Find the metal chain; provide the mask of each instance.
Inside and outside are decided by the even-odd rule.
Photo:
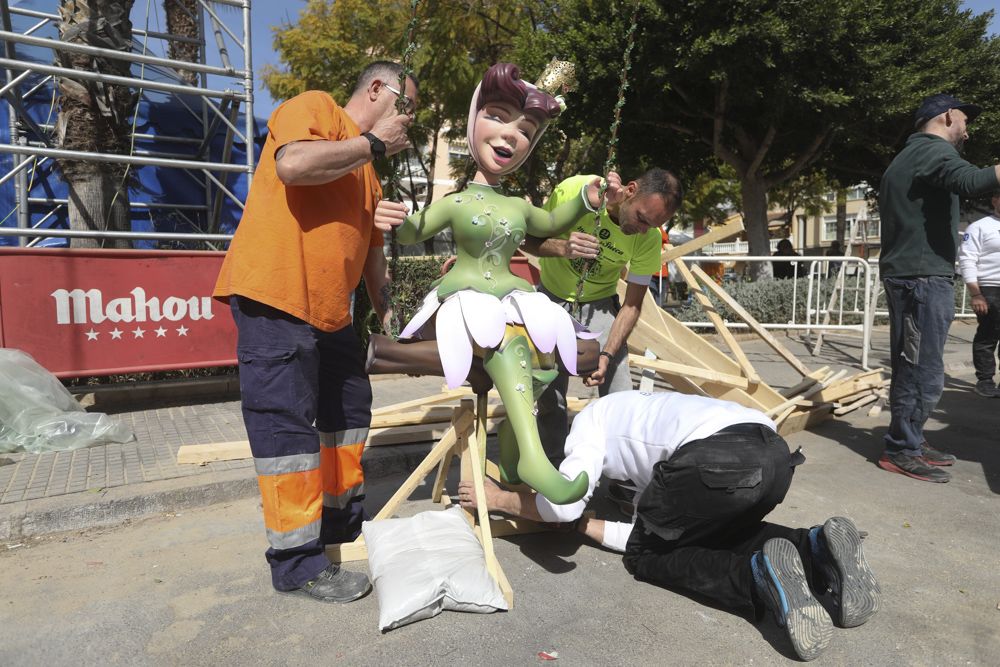
[[[614,116],[610,128],[610,135],[608,155],[604,167],[602,182],[598,193],[600,204],[595,214],[595,228],[594,235],[600,239],[601,221],[607,207],[606,195],[607,185],[606,175],[610,172],[615,162],[621,116],[621,111],[625,104],[625,95],[629,86],[628,79],[628,74],[631,68],[631,56],[635,43],[635,34],[638,23],[639,4],[638,0],[634,4],[630,25],[626,34],[626,43],[617,101],[614,108]],[[576,291],[576,305],[577,317],[581,317],[582,305],[585,284],[595,265],[596,259],[585,262]]]
[[[406,91],[406,83],[413,71],[411,61],[416,50],[415,35],[417,24],[417,10],[420,0],[411,0],[411,17],[406,29],[406,45],[401,60],[401,68],[398,86],[400,92],[396,100],[396,111],[401,114],[405,113],[406,104],[404,96]],[[406,157],[407,166],[409,162],[408,150],[392,156],[392,166],[385,194],[386,200],[400,201],[402,192],[400,174],[401,157]],[[390,261],[389,270],[391,279],[395,281],[398,276],[399,245],[395,227],[390,231]],[[389,298],[389,306],[392,311],[389,334],[393,338],[397,338],[400,330],[400,315],[394,295],[396,290],[391,290]]]

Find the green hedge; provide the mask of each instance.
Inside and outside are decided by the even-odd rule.
[[[726,291],[757,320],[764,323],[786,323],[792,320],[792,293],[797,281],[796,304],[795,312],[798,323],[805,322],[808,290],[808,278],[800,278],[796,280],[762,280],[755,282],[734,282],[725,284]],[[677,309],[670,309],[672,315],[681,321],[696,322],[708,322],[707,317],[697,302],[692,299]],[[708,296],[721,316],[732,323],[741,319],[709,292]],[[827,306],[835,278],[824,280],[821,304],[812,303],[813,308]],[[845,281],[846,293],[844,299],[845,310],[854,304],[853,277]],[[956,281],[955,298],[957,313],[963,305],[963,291],[960,281]],[[861,324],[861,318],[857,315],[844,315],[843,324]],[[883,311],[887,309],[884,291],[880,293],[876,310]],[[888,325],[888,317],[876,317],[875,325]],[[968,311],[971,307],[966,294],[965,306]],[[863,303],[863,297],[858,297],[859,309]]]
[[[441,268],[448,256],[411,258],[400,257],[391,286],[391,298],[398,315],[399,328],[406,324],[418,310],[424,298],[431,288],[431,284],[440,277]],[[364,347],[371,333],[382,333],[382,329],[377,317],[372,308],[363,280],[355,292],[354,327]]]

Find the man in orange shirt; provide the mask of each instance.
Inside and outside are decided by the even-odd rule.
[[[351,323],[350,298],[363,274],[373,303],[383,322],[388,322],[388,280],[381,232],[392,225],[374,213],[382,192],[371,160],[409,147],[406,133],[416,105],[417,84],[410,78],[400,91],[400,65],[376,61],[363,71],[349,101],[342,108],[324,91],[306,91],[276,108],[268,123],[268,134],[242,218],[221,270],[213,296],[229,302],[238,331],[238,355],[243,414],[260,486],[265,526],[270,546],[266,553],[275,589],[327,602],[347,602],[364,596],[372,587],[366,575],[344,570],[326,558],[324,545],[353,540],[360,532],[363,515],[364,482],[360,459],[370,423],[371,390],[360,348]],[[404,113],[397,113],[397,98],[402,98]]]

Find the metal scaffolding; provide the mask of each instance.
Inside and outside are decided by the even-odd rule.
[[[253,64],[251,54],[250,0],[197,0],[195,19],[198,26],[198,39],[148,28],[159,21],[161,0],[145,3],[146,17],[134,15],[143,12],[139,2],[133,10],[132,52],[60,41],[51,37],[59,23],[58,0],[27,2],[0,0],[0,40],[4,44],[0,65],[7,75],[0,92],[9,117],[9,140],[0,142],[0,155],[10,154],[14,165],[0,172],[0,188],[13,179],[15,208],[0,212],[0,237],[17,237],[21,245],[34,245],[47,238],[97,237],[102,238],[129,238],[137,242],[171,239],[201,242],[201,247],[216,247],[230,236],[218,233],[223,206],[242,208],[244,203],[235,192],[248,192],[254,166]],[[177,201],[131,202],[132,211],[168,211],[172,220],[182,220],[192,233],[149,231],[124,232],[75,232],[50,226],[65,215],[66,198],[32,195],[29,177],[59,158],[182,170],[204,191],[204,201],[194,204]],[[159,93],[180,106],[194,129],[189,137],[133,130],[129,137],[130,154],[70,151],[54,146],[55,125],[32,118],[27,109],[30,99],[42,95],[56,100],[56,78],[125,86],[141,94],[134,111],[138,115],[141,103],[158,104],[149,95]],[[18,53],[19,49],[50,49],[56,63],[60,54],[84,55],[129,62],[132,76],[119,76],[47,64]],[[195,63],[168,57],[170,43],[197,44],[198,58]],[[150,143],[169,145],[172,151],[136,149],[137,142],[148,147]],[[242,68],[234,67],[229,56],[231,47],[242,54]],[[222,147],[214,162],[211,148],[223,131]],[[243,143],[245,159],[234,159],[234,142]],[[4,224],[16,212],[16,227]],[[179,73],[194,73],[189,84]]]

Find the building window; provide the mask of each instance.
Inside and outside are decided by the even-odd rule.
[[[831,242],[837,239],[836,228],[836,216],[825,216],[823,219],[823,224],[821,241],[827,242]],[[851,225],[855,218],[855,215],[849,215],[846,220],[845,231],[845,240],[849,239],[851,232]]]

